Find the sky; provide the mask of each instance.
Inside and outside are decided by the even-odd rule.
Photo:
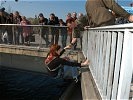
[[[64,20],[66,19],[66,16],[69,11],[70,13],[74,12],[86,14],[85,6],[86,0],[18,0],[18,2],[15,2],[15,0],[6,0],[6,3],[5,1],[4,3],[5,0],[0,0],[1,5],[6,8],[6,11],[9,12],[19,11],[20,13],[20,15],[28,17],[35,17],[33,16],[40,14],[38,13],[43,13],[46,18],[49,18],[50,13],[53,13],[60,18]],[[120,5],[129,6],[130,3],[133,2],[133,0],[117,0]]]

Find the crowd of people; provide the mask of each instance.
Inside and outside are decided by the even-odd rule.
[[[29,25],[31,24],[30,21],[29,22],[25,16],[21,16],[18,11],[16,11],[13,13],[9,13],[5,12],[5,8],[1,8],[3,9],[0,9],[0,24],[7,24],[5,25],[1,25],[0,30],[0,43],[13,44],[13,38],[14,40],[14,44],[20,45],[18,44],[20,44],[20,40],[21,40],[21,44],[30,45],[30,37],[29,39],[30,34],[32,31],[31,27],[24,27],[25,25]],[[16,25],[15,27],[15,24],[19,24],[20,25]],[[14,24],[14,27],[13,25]]]
[[[38,34],[39,32],[41,36],[44,40],[46,45],[44,46],[47,47],[53,44],[58,44],[59,40],[59,35],[61,35],[61,43],[62,47],[65,47],[67,44],[67,39],[68,35],[70,39],[69,42],[71,42],[73,35],[74,25],[73,23],[80,18],[80,17],[84,15],[81,13],[78,14],[75,12],[71,13],[68,13],[66,16],[66,20],[60,19],[53,13],[50,14],[49,18],[46,18],[43,13],[40,13],[36,19],[38,20],[38,24],[41,26],[38,29]],[[5,8],[1,8],[3,9],[0,9],[0,24],[11,24],[9,25],[1,25],[0,32],[0,43],[11,44],[21,45],[25,45],[29,46],[30,44],[31,39],[30,38],[33,33],[33,27],[27,26],[24,25],[31,25],[32,23],[25,17],[27,16],[21,16],[19,12],[17,11],[16,11],[13,13],[7,13],[5,10]],[[51,26],[50,29],[47,25]],[[51,39],[50,37],[49,35],[51,35]],[[15,25],[16,24],[18,25]]]
[[[77,38],[78,38],[82,39],[81,34],[82,30],[83,32],[85,26],[96,27],[110,25],[120,24],[129,23],[133,21],[133,15],[130,14],[126,11],[114,1],[113,0],[109,0],[108,2],[105,0],[87,0],[86,3],[86,10],[87,14],[86,16],[81,13],[77,14],[76,12],[66,14],[66,20],[60,19],[53,13],[50,14],[49,18],[46,18],[43,13],[40,13],[37,18],[38,20],[38,24],[41,25],[43,25],[39,28],[39,32],[42,38],[44,39],[46,46],[47,47],[53,44],[58,44],[59,40],[59,35],[61,35],[61,43],[62,47],[65,47],[67,44],[67,38],[69,35],[69,41],[72,46],[73,44],[74,49],[76,49],[77,42]],[[7,14],[9,13],[5,12],[5,8],[1,8],[3,9],[0,9],[0,24],[21,24],[17,26],[11,26],[5,25],[7,26],[1,26],[0,31],[0,43],[15,44],[20,45],[18,44],[26,45],[30,45],[31,38],[30,38],[32,33],[34,33],[32,27],[25,27],[25,25],[29,25],[33,24],[24,16],[21,16],[18,11],[16,11],[13,13]],[[56,26],[54,27],[47,27],[47,25]],[[49,35],[51,35],[51,38],[49,38]],[[94,11],[93,9],[94,7]],[[14,27],[14,31],[13,29]],[[13,40],[14,38],[14,42]]]

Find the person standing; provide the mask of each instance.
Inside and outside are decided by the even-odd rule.
[[[22,21],[20,23],[22,26],[22,32],[24,40],[24,44],[26,42],[25,46],[26,45],[29,46],[30,44],[30,35],[32,31],[31,27],[30,26],[26,26],[26,25],[30,25],[31,24],[30,21],[27,20],[25,16],[22,16]]]
[[[13,30],[12,29],[13,27],[9,25],[9,26],[6,27],[7,34],[8,38],[7,41],[8,39],[8,44],[13,44]],[[13,13],[10,13],[7,18],[6,23],[7,24],[13,24]]]
[[[5,8],[1,8],[0,11],[0,24],[6,24],[7,15],[5,13]],[[3,42],[2,38],[4,33],[5,33],[5,26],[0,26],[0,43],[4,43]]]
[[[72,13],[73,23],[74,21],[74,24],[77,19],[77,13],[75,12]],[[77,46],[77,41],[75,41],[75,44],[73,48],[75,51]],[[73,35],[74,31],[74,27],[73,26],[72,33],[72,38],[74,38],[74,33]]]
[[[51,33],[52,37],[51,40],[51,44],[50,45],[54,44],[58,44],[59,38],[59,31],[58,27],[54,27],[55,26],[59,26],[59,20],[57,16],[56,17],[54,13],[51,13],[50,16],[48,25],[53,25],[53,28],[52,26],[51,29]]]
[[[59,19],[59,23],[60,25],[58,26],[62,26],[60,28],[61,35],[61,39],[62,47],[64,48],[66,46],[67,38],[67,27],[62,27],[67,25],[66,24],[62,19]]]
[[[19,45],[20,43],[20,37],[21,35],[21,40],[22,44],[24,44],[24,40],[22,32],[22,27],[19,26],[15,26],[15,33],[14,34],[15,38],[14,36],[15,40],[15,44]],[[15,11],[13,15],[14,18],[13,21],[14,24],[21,24],[19,23],[23,20],[22,19],[18,11]]]
[[[90,27],[97,27],[110,25],[114,25],[115,23],[115,16],[110,12],[112,11],[116,14],[127,19],[131,22],[133,22],[133,15],[130,14],[119,5],[114,1],[116,0],[87,0],[86,3],[86,10],[88,17],[90,21],[89,22]]]
[[[70,37],[70,44],[72,40],[72,26],[71,26],[74,21],[74,20],[71,15],[71,13],[68,13],[66,19],[66,25],[69,27],[67,28],[69,39]]]
[[[48,19],[44,17],[44,16],[41,12],[39,15],[39,24],[43,26],[40,27],[41,37],[45,40],[46,44],[46,47],[48,47],[49,43],[50,45],[49,38],[48,39],[49,35],[48,37],[49,28],[45,26],[42,25],[47,25],[48,23]]]

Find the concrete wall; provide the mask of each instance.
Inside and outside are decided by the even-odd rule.
[[[47,73],[47,71],[44,64],[44,59],[45,59],[44,57],[30,56],[24,55],[10,54],[4,53],[0,53],[0,65],[3,66],[9,67],[12,68],[16,68],[20,69],[33,71]]]

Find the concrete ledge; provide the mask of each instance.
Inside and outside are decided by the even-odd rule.
[[[26,55],[33,56],[46,57],[47,54],[49,49],[47,48],[32,47],[28,46],[24,46],[14,45],[10,45],[0,44],[0,52],[3,53],[15,54]]]
[[[94,86],[90,77],[90,75],[89,68],[82,68],[82,73],[81,84],[82,92],[83,100],[93,100],[96,99],[94,100],[98,99],[95,91]]]

